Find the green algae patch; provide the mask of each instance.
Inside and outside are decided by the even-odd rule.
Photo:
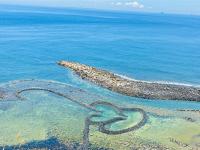
[[[40,140],[44,140],[50,137],[55,136],[61,139],[72,141],[82,141],[82,136],[84,125],[84,120],[88,112],[82,108],[79,108],[79,106],[71,102],[64,99],[48,93],[46,92],[36,91],[34,92],[28,92],[23,95],[29,100],[20,102],[14,104],[11,109],[0,113],[0,118],[3,123],[0,126],[1,130],[0,131],[0,145],[14,145],[27,143],[31,141]]]
[[[134,148],[134,147],[140,149],[146,148],[165,149],[181,149],[179,150],[186,149],[198,149],[199,147],[198,148],[199,143],[198,138],[194,138],[194,136],[198,133],[200,133],[200,122],[189,122],[185,120],[176,118],[157,118],[153,116],[150,116],[148,121],[146,125],[142,128],[137,130],[138,131],[117,135],[108,135],[100,133],[95,127],[92,128],[90,134],[90,142],[99,146],[102,145],[106,147],[108,147],[112,149],[117,149],[126,150]]]
[[[149,124],[146,125],[146,130],[145,128],[140,132],[136,132],[136,135],[141,138],[146,138],[150,139],[167,146],[173,148],[177,149],[181,149],[185,148],[188,149],[192,147],[193,148],[197,148],[197,147],[191,140],[195,134],[200,133],[200,122],[190,122],[186,120],[178,118],[162,118],[150,117],[149,120]]]
[[[110,124],[112,125],[107,125],[106,128],[109,128],[111,130],[117,131],[117,130],[129,128],[133,126],[137,125],[137,124],[141,119],[142,121],[142,115],[138,112],[130,112],[128,111],[124,113],[127,117],[127,119],[125,120],[120,121],[116,123]]]
[[[21,119],[11,118],[11,120],[10,121],[3,119],[0,120],[4,123],[0,125],[1,130],[0,131],[0,145],[13,145],[24,144],[30,141],[37,140],[41,140],[45,139],[47,134],[46,127],[43,120],[38,120],[37,118],[37,122],[33,122],[34,118],[31,119],[33,119],[32,122],[29,118],[23,117],[19,118]]]

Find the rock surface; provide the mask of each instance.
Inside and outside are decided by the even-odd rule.
[[[200,88],[195,87],[191,86],[180,85],[170,84],[156,83],[152,83],[144,81],[130,80],[109,72],[104,70],[99,69],[85,65],[78,63],[74,62],[62,61],[61,61],[57,63],[60,65],[71,69],[78,75],[83,79],[86,79],[103,87],[108,89],[125,95],[142,98],[149,99],[173,100],[179,100],[196,101],[200,102]]]

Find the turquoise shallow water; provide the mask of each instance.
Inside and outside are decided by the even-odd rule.
[[[1,64],[0,71],[0,82],[4,82],[12,80],[23,79],[30,79],[34,78],[43,79],[55,80],[63,82],[77,84],[72,81],[74,77],[69,77],[66,70],[57,66],[55,62],[59,60],[67,60],[76,61],[101,68],[136,79],[142,80],[155,81],[173,82],[196,85],[200,85],[200,53],[199,49],[200,45],[199,16],[187,16],[155,14],[121,13],[107,12],[67,9],[57,9],[16,7],[12,6],[7,8],[2,6],[0,13],[0,60]]]
[[[198,16],[193,16],[158,14],[132,13],[112,12],[71,9],[41,8],[9,6],[0,6],[0,83],[5,83],[12,80],[29,79],[34,79],[53,80],[69,84],[86,90],[93,93],[101,96],[105,99],[117,104],[150,106],[152,107],[170,109],[200,109],[200,104],[194,102],[158,101],[133,98],[120,95],[98,87],[80,79],[69,71],[58,66],[56,62],[60,60],[66,60],[75,61],[104,69],[139,80],[171,82],[193,85],[198,86],[200,85],[200,17]],[[8,124],[16,123],[21,113],[29,112],[32,117],[24,115],[21,120],[21,125],[26,118],[28,123],[23,125],[29,134],[29,125],[35,118],[39,118],[38,125],[35,121],[35,131],[39,130],[37,135],[21,135],[31,139],[43,139],[46,135],[46,127],[57,123],[63,127],[59,128],[67,128],[62,125],[62,118],[66,112],[69,118],[75,113],[84,119],[86,112],[78,114],[73,107],[66,111],[67,107],[72,105],[62,100],[58,101],[55,99],[62,99],[43,92],[28,93],[28,97],[33,99],[30,102],[6,104],[0,104],[0,109],[4,109],[11,108],[6,115],[12,118],[7,120]],[[52,118],[46,114],[55,112],[58,114],[54,116],[57,120],[50,119]],[[9,130],[17,134],[15,127],[11,126]],[[10,141],[5,138],[6,143],[11,143],[16,144],[16,141]],[[75,129],[70,132],[70,134],[80,132]],[[0,133],[2,139],[7,133]],[[0,111],[1,117],[5,116],[4,112]],[[19,112],[13,116],[13,111]],[[53,108],[47,111],[46,107]],[[78,140],[79,137],[72,137]],[[46,102],[41,100],[46,98]],[[76,119],[72,123],[76,124]],[[60,110],[59,106],[63,106]],[[35,106],[38,109],[34,110]]]

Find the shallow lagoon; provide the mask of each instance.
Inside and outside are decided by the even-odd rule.
[[[1,85],[9,81],[22,79],[32,79],[53,80],[72,85],[72,86],[86,90],[87,96],[80,94],[73,97],[89,104],[97,100],[107,101],[121,107],[135,107],[143,109],[147,114],[148,118],[146,124],[137,130],[119,135],[110,135],[100,132],[97,126],[90,125],[89,140],[93,148],[100,147],[115,149],[127,149],[151,147],[176,149],[199,149],[200,120],[199,113],[189,112],[181,112],[175,110],[182,109],[191,109],[200,110],[200,104],[194,102],[160,101],[138,99],[120,95],[98,87],[80,79],[71,72],[56,65],[57,61],[63,59],[77,61],[131,77],[142,80],[176,82],[198,85],[200,84],[199,76],[200,72],[199,34],[198,25],[200,24],[198,16],[185,16],[153,14],[130,14],[107,12],[100,12],[96,11],[92,13],[92,17],[88,17],[91,13],[86,10],[63,10],[62,13],[58,10],[51,9],[45,10],[40,8],[43,13],[36,12],[37,8],[28,9],[16,8],[19,13],[13,12],[13,6],[10,11],[0,11],[0,29],[1,33],[0,38],[0,79]],[[89,115],[94,112],[83,107],[66,99],[51,93],[43,91],[28,91],[21,93],[27,100],[19,101],[6,101],[0,102],[0,144],[2,147],[15,145],[20,146],[34,146],[42,148],[53,143],[61,147],[63,143],[72,147],[72,143],[79,146],[83,141],[83,132],[85,124],[85,118]],[[125,113],[129,118],[124,122],[106,126],[110,129],[115,130],[129,127],[137,123],[141,118],[141,114],[137,113]],[[95,119],[104,119],[111,118],[116,115],[112,108],[102,107],[105,112],[104,117]],[[74,22],[71,15],[75,15],[78,21]],[[46,145],[40,143],[46,140]],[[57,14],[52,15],[56,10]]]
[[[2,130],[0,131],[1,139],[1,146],[21,145],[26,144],[32,141],[40,141],[51,139],[53,137],[65,144],[69,145],[73,143],[77,143],[81,144],[83,141],[83,136],[85,125],[85,119],[94,111],[84,107],[67,99],[45,91],[32,91],[21,92],[21,95],[26,99],[13,101],[1,101],[0,106],[1,111],[0,114],[1,121],[3,122],[0,126]],[[152,147],[160,149],[172,148],[181,149],[198,148],[199,144],[200,122],[199,113],[175,111],[175,108],[170,110],[165,108],[158,108],[150,106],[146,106],[130,103],[129,102],[132,98],[122,96],[102,89],[103,92],[99,94],[95,94],[91,92],[89,94],[89,88],[87,89],[88,95],[84,92],[82,93],[74,88],[65,88],[71,92],[65,92],[61,87],[60,92],[70,93],[70,97],[87,104],[97,101],[108,101],[120,107],[131,108],[142,108],[147,114],[147,120],[143,126],[136,130],[121,134],[111,135],[103,133],[98,129],[98,125],[90,125],[89,140],[93,147],[102,147],[114,149],[130,149],[134,147],[144,149],[147,147]],[[134,112],[124,111],[124,113],[127,117],[123,122],[123,120],[116,123],[106,125],[106,128],[112,131],[116,131],[128,128],[135,125],[143,118],[139,112]],[[116,112],[114,107],[103,105],[97,105],[96,109],[103,112],[101,117],[93,117],[93,121],[104,121],[119,116]],[[48,86],[52,88],[54,83],[57,87],[57,91],[59,91],[59,84],[63,87],[65,84],[53,82],[51,80],[52,85]],[[32,83],[31,87],[38,87],[38,80],[34,86],[34,80],[23,86],[28,88],[27,84]],[[93,92],[97,89],[96,93],[100,88],[85,83],[87,87],[93,88]],[[8,87],[12,89],[13,82],[10,82]],[[19,85],[14,84],[14,88],[19,88]],[[114,98],[118,95],[118,99]]]

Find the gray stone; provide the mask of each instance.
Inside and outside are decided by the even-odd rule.
[[[200,102],[200,88],[195,87],[191,86],[181,85],[171,84],[157,83],[153,83],[145,81],[130,80],[109,72],[104,70],[99,69],[85,65],[73,62],[63,61],[58,62],[59,66],[60,65],[71,69],[78,75],[82,78],[90,81],[91,82],[118,93],[130,96],[148,99],[152,99],[171,100],[179,100],[196,101]]]

